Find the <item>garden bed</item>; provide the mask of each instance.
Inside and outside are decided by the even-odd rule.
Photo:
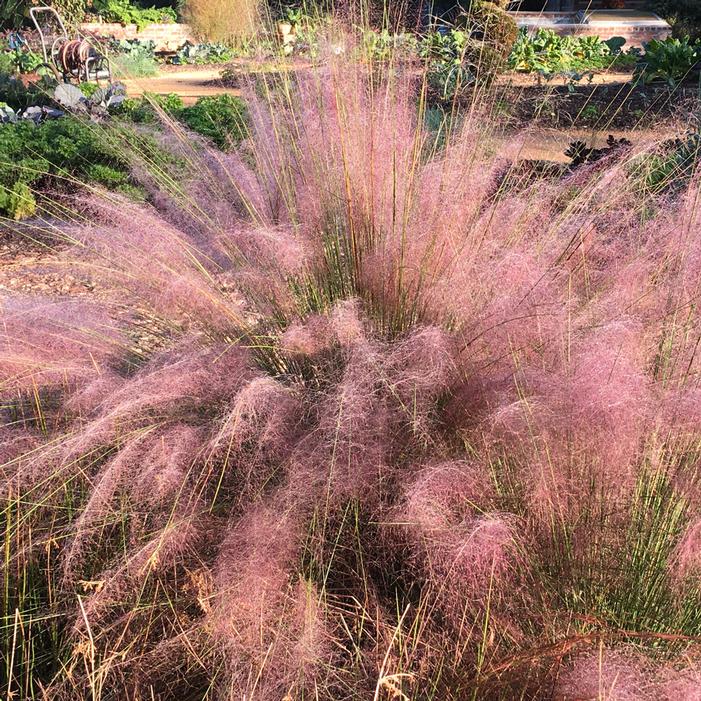
[[[631,82],[589,84],[584,82],[574,84],[512,85],[500,86],[498,102],[507,118],[515,124],[526,125],[537,123],[547,127],[566,128],[574,126],[598,127],[602,129],[627,129],[648,128],[680,120],[687,121],[699,104],[697,88],[690,85],[681,86],[673,90],[664,85],[647,85]]]

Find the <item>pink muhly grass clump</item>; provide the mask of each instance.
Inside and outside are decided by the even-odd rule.
[[[701,519],[697,518],[691,522],[681,537],[672,555],[670,565],[674,578],[683,586],[690,584],[689,579],[701,577]]]
[[[14,297],[6,295],[0,299],[0,392],[5,396],[53,387],[71,387],[99,374],[99,367],[109,361],[110,356],[119,354],[123,349],[122,340],[116,324],[102,308],[78,300],[52,301],[28,297]]]
[[[116,496],[128,497],[133,506],[132,537],[137,538],[140,529],[152,528],[159,512],[169,521],[174,511],[181,512],[193,498],[191,491],[195,475],[189,474],[203,443],[202,437],[196,429],[187,426],[177,425],[164,430],[146,431],[126,441],[118,453],[101,468],[98,481],[94,485],[90,496],[73,528],[73,538],[64,555],[64,562],[68,572],[72,569],[81,552],[88,550],[85,539],[102,537],[107,524],[115,521],[125,505]]]
[[[695,511],[669,506],[687,526],[664,572],[647,555],[634,508],[655,526],[652,501],[660,484],[674,484],[669,500],[694,495],[698,455],[694,290],[700,259],[691,194],[674,213],[643,225],[625,159],[511,192],[494,191],[505,160],[491,155],[489,135],[469,116],[440,152],[432,152],[414,102],[414,76],[372,82],[364,70],[333,63],[295,78],[293,100],[250,94],[251,140],[229,156],[204,151],[190,183],[154,191],[150,208],[96,201],[94,222],[77,231],[75,257],[85,275],[101,279],[127,336],[135,317],[128,305],[169,329],[154,348],[127,362],[122,336],[74,303],[10,300],[4,311],[0,374],[7,402],[38,387],[56,389],[49,422],[1,429],[0,460],[27,520],[38,519],[40,537],[24,551],[52,553],[52,529],[60,530],[57,604],[74,651],[68,678],[42,680],[71,699],[87,696],[95,675],[81,670],[89,633],[94,658],[120,662],[100,669],[105,679],[131,699],[173,692],[222,698],[359,698],[415,677],[415,689],[479,696],[489,683],[507,695],[531,683],[500,674],[565,638],[583,610],[613,627],[696,628],[695,618],[671,613],[683,601],[672,584],[697,572]],[[653,699],[646,665],[622,654],[586,652],[550,684],[564,698]],[[620,606],[640,589],[644,613]],[[630,585],[628,566],[635,555],[644,573]],[[651,464],[661,477],[641,492]],[[145,665],[170,650],[149,672]]]
[[[418,574],[433,593],[440,608],[453,625],[464,623],[466,611],[473,615],[485,605],[492,589],[495,593],[491,606],[495,605],[507,580],[512,577],[519,565],[517,528],[508,515],[482,510],[496,498],[488,476],[475,464],[450,462],[422,469],[406,489],[402,503],[393,515],[393,535],[402,530]]]
[[[280,337],[281,348],[290,355],[311,356],[330,349],[334,341],[334,336],[331,329],[329,319],[324,316],[316,316],[306,319],[304,323],[292,322]]]
[[[239,500],[244,503],[263,491],[268,483],[279,473],[299,435],[302,410],[298,399],[289,388],[285,388],[271,378],[259,377],[253,379],[240,390],[220,420],[206,447],[207,461],[211,470],[221,472],[221,486],[235,491]]]
[[[593,653],[583,655],[576,659],[561,676],[556,686],[556,698],[566,701],[580,701],[584,700],[601,701],[645,701],[659,698],[639,659],[602,649],[599,654]]]
[[[215,568],[218,593],[211,616],[215,632],[229,652],[228,663],[233,681],[233,699],[243,694],[262,699],[276,699],[293,692],[302,693],[323,685],[324,666],[330,665],[332,657],[331,636],[324,621],[324,614],[314,587],[296,580],[293,571],[303,544],[298,513],[284,501],[274,500],[271,504],[253,509],[236,524],[223,543]]]
[[[19,429],[15,427],[9,427],[1,426],[0,431],[0,476],[5,486],[9,488],[10,493],[13,488],[12,478],[21,470],[21,463],[29,459],[33,450],[41,445],[39,438],[28,431]]]

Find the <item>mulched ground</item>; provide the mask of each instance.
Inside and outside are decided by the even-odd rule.
[[[61,269],[59,262],[61,252],[65,249],[65,245],[49,238],[41,239],[37,236],[35,227],[40,225],[39,220],[33,220],[32,224],[5,222],[0,224],[0,293],[56,295],[61,296],[79,296],[93,294],[94,288],[91,283],[80,279],[68,269]]]
[[[550,85],[546,83],[527,86],[502,86],[497,97],[503,115],[516,125],[521,124],[560,128],[589,127],[603,131],[609,129],[616,130],[645,129],[666,124],[691,123],[700,104],[698,86],[681,86],[673,90],[664,85],[644,85],[633,82],[625,82],[605,84],[588,84],[585,80],[568,85]]]

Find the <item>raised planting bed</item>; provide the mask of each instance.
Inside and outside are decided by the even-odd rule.
[[[575,12],[512,12],[518,26],[535,31],[540,28],[551,29],[560,35],[587,36],[597,36],[604,40],[619,36],[625,38],[628,46],[640,46],[653,39],[663,40],[671,34],[671,26],[663,19],[651,12],[631,10],[594,10]]]
[[[591,84],[583,82],[575,84],[509,85],[500,88],[498,98],[503,107],[502,111],[516,124],[526,126],[536,123],[549,127],[568,128],[573,126],[605,129],[630,129],[655,127],[678,120],[688,121],[688,115],[693,113],[699,107],[698,88],[690,84],[680,86],[673,90],[663,84],[621,83],[607,83]]]
[[[79,33],[99,39],[106,39],[113,38],[119,40],[137,39],[143,42],[151,41],[155,44],[154,51],[159,52],[175,52],[187,42],[195,43],[194,35],[190,26],[182,23],[151,23],[139,30],[136,24],[123,25],[118,23],[91,22],[79,24]]]

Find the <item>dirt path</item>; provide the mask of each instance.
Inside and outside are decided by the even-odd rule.
[[[137,96],[147,91],[161,95],[174,93],[180,96],[185,104],[191,104],[201,97],[227,93],[239,96],[240,90],[227,84],[221,77],[222,71],[227,68],[244,75],[253,70],[268,72],[303,70],[312,67],[308,61],[269,61],[257,62],[253,60],[241,59],[228,64],[196,66],[176,66],[172,65],[162,66],[156,76],[120,79],[125,85],[129,96]]]
[[[635,145],[643,144],[647,142],[657,142],[677,136],[668,130],[657,131],[652,129],[636,130],[624,130],[606,129],[599,131],[588,129],[540,129],[534,132],[525,134],[523,145],[519,151],[519,159],[545,160],[564,163],[570,160],[563,154],[571,142],[579,140],[583,141],[592,148],[600,148],[606,145],[606,140],[610,134],[617,139],[626,138]],[[504,143],[512,139],[514,135],[504,135]]]
[[[236,95],[241,93],[238,89],[226,85],[220,77],[225,65],[207,66],[163,66],[155,76],[147,77],[122,79],[130,96],[137,96],[147,91],[161,95],[172,93],[179,95],[185,104],[191,104],[201,97],[228,93]],[[582,84],[597,85],[625,84],[631,80],[631,73],[612,72],[595,74],[589,79],[582,81]],[[538,79],[532,75],[513,73],[506,73],[498,78],[497,83],[504,86],[519,87],[529,87],[538,84]],[[296,70],[309,64],[289,63],[282,62],[279,67],[289,70]],[[556,77],[547,83],[552,86],[567,85],[568,79],[564,77]]]
[[[161,95],[172,93],[178,94],[186,105],[193,104],[199,97],[219,95],[223,93],[240,94],[239,90],[224,85],[221,81],[221,66],[213,66],[194,67],[188,66],[173,70],[177,67],[172,67],[166,70],[161,70],[157,75],[148,77],[123,79],[129,96],[137,96],[147,91]]]
[[[535,85],[552,86],[565,86],[571,84],[572,80],[566,76],[554,76],[548,80],[541,78],[536,74],[512,72],[510,71],[498,76],[496,80],[496,85],[506,85],[514,87],[531,87]],[[612,71],[606,72],[594,73],[573,84],[576,85],[603,85],[622,84],[630,83],[633,78],[632,72],[623,72]]]

